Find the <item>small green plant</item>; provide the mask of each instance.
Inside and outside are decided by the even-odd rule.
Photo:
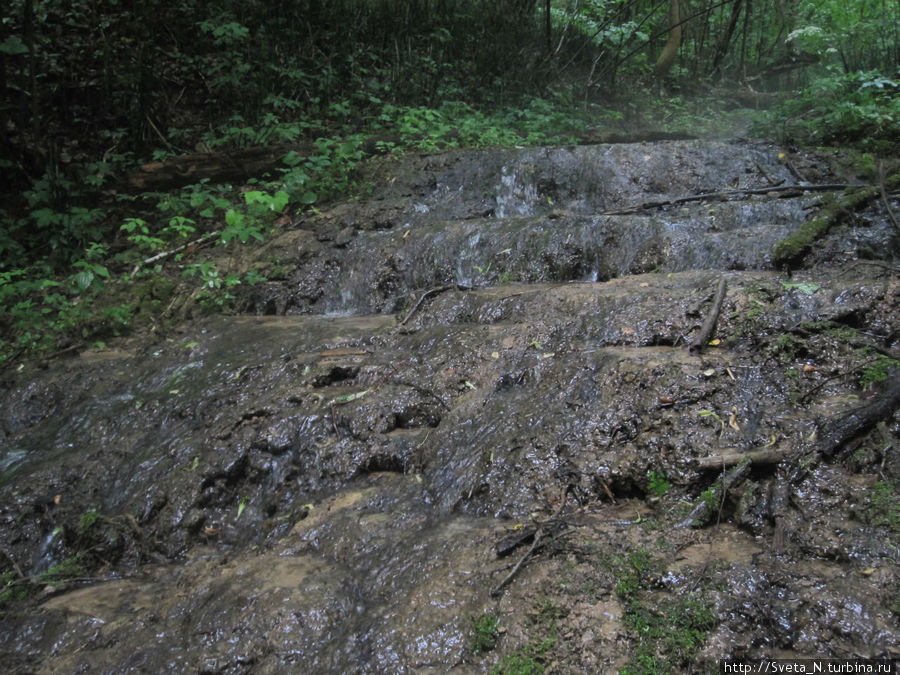
[[[707,510],[709,514],[717,513],[720,505],[720,499],[718,495],[718,491],[715,486],[713,486],[703,491],[700,496],[700,500],[706,505]]]
[[[885,481],[878,481],[873,485],[868,494],[868,500],[864,508],[864,519],[871,525],[877,527],[883,527],[896,534],[900,534],[900,492],[895,484]]]
[[[79,538],[86,536],[90,530],[103,520],[103,516],[94,508],[80,516],[77,526],[76,531]]]
[[[648,475],[648,489],[651,494],[658,497],[662,497],[671,488],[671,484],[667,479],[665,473],[661,471],[650,471]]]
[[[644,586],[646,577],[651,569],[655,567],[656,563],[644,548],[629,552],[625,557],[617,556],[612,561],[612,568],[618,579],[615,588],[616,595],[620,598],[626,600],[630,598]]]
[[[227,209],[225,216],[226,225],[221,232],[221,242],[227,245],[236,239],[243,243],[247,243],[251,237],[259,241],[263,241],[264,237],[261,231],[259,222],[255,219],[235,209]]]
[[[789,334],[781,334],[769,345],[768,352],[782,362],[787,362],[795,359],[807,353],[807,346],[804,341]]]
[[[870,389],[876,385],[886,381],[892,371],[900,371],[900,361],[880,354],[863,369],[860,380],[860,384],[864,390]]]
[[[38,575],[38,582],[42,584],[52,585],[72,579],[84,576],[86,572],[83,560],[84,554],[78,553],[73,556],[66,558],[59,563],[52,566],[47,570]]]
[[[165,242],[162,238],[151,235],[151,228],[148,222],[140,218],[132,217],[128,217],[120,228],[129,234],[127,240],[131,242],[137,247],[146,251],[153,252],[160,250],[165,247]]]
[[[524,646],[505,656],[501,662],[491,670],[491,675],[540,675],[543,671],[543,662],[547,653],[555,645],[542,643],[529,643]]]
[[[716,623],[715,617],[706,604],[698,597],[690,596],[662,603],[654,609],[642,602],[634,601],[629,602],[624,617],[624,623],[637,637],[638,641],[635,653],[627,665],[619,672],[629,675],[656,675],[662,673],[683,672],[693,659],[697,649],[701,646],[707,633]]]
[[[240,278],[234,275],[221,276],[217,267],[213,262],[204,261],[187,266],[183,272],[184,276],[193,277],[199,277],[201,284],[201,289],[197,292],[196,297],[200,305],[208,308],[225,306],[228,302],[236,297],[227,290],[241,283]]]
[[[22,601],[28,597],[30,593],[29,587],[26,580],[20,578],[11,570],[0,575],[0,609],[7,605]]]
[[[472,619],[472,627],[473,631],[472,642],[472,650],[475,654],[479,654],[490,651],[495,647],[499,638],[499,619],[492,613],[486,613]]]

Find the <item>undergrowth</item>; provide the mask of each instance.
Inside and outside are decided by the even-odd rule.
[[[133,159],[129,153],[111,154],[103,160],[43,175],[25,193],[21,209],[0,211],[0,365],[23,355],[56,352],[83,345],[105,346],[105,341],[148,323],[156,325],[175,316],[184,303],[192,303],[202,311],[228,311],[234,308],[236,286],[258,284],[266,279],[252,271],[240,276],[220,268],[208,247],[233,247],[261,242],[295,213],[320,207],[332,200],[365,193],[369,186],[360,183],[360,168],[367,155],[366,145],[378,153],[569,143],[597,122],[616,124],[622,116],[614,111],[577,103],[562,88],[550,98],[530,98],[518,106],[481,109],[465,102],[447,101],[436,107],[402,106],[379,100],[370,101],[373,112],[364,122],[364,133],[352,132],[351,105],[331,107],[328,118],[334,136],[315,139],[312,152],[286,151],[281,168],[274,174],[250,180],[243,186],[203,182],[167,192],[110,193],[108,178],[128,171]],[[257,126],[244,125],[238,115],[203,136],[207,148],[234,149],[268,143],[300,141],[309,132],[327,130],[311,120],[287,122],[273,112]],[[153,159],[165,160],[172,153],[160,150]]]
[[[21,355],[55,352],[86,344],[104,345],[104,341],[141,326],[171,319],[188,303],[204,311],[234,310],[235,288],[260,283],[265,278],[252,272],[241,276],[218,266],[209,246],[234,247],[261,242],[296,213],[320,207],[332,200],[362,194],[371,186],[360,183],[360,167],[370,153],[433,152],[456,148],[480,148],[573,143],[593,129],[642,128],[712,130],[723,120],[715,101],[689,101],[679,95],[656,99],[636,91],[632,101],[616,110],[577,100],[572,87],[557,87],[544,97],[529,97],[515,105],[483,106],[451,99],[432,106],[396,104],[370,93],[362,120],[350,99],[332,102],[326,109],[301,114],[282,99],[266,100],[268,111],[253,125],[237,114],[203,133],[206,149],[225,150],[276,143],[293,143],[320,133],[309,152],[286,151],[281,169],[241,185],[199,183],[173,191],[133,195],[112,189],[111,177],[132,171],[135,159],[131,152],[109,152],[99,161],[53,168],[34,180],[18,202],[8,202],[0,213],[0,366]],[[871,71],[824,78],[768,115],[766,124],[779,126],[783,137],[812,143],[853,141],[876,152],[897,145],[900,98],[896,81]],[[174,154],[170,148],[154,152],[154,159],[163,160]]]

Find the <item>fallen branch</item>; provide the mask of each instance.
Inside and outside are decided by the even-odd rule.
[[[567,500],[568,488],[567,488],[560,503],[551,518],[541,524],[534,533],[534,540],[529,548],[503,580],[489,591],[492,598],[499,596],[505,586],[509,584],[518,573],[527,560],[534,554],[543,543],[549,532],[553,534],[565,528],[566,523],[559,519],[559,515],[566,504]],[[508,555],[509,549],[504,553]],[[501,553],[498,549],[498,555]],[[527,536],[522,538],[527,539]]]
[[[836,419],[832,419],[825,423],[819,433],[818,452],[825,457],[833,456],[843,445],[892,415],[900,406],[900,373],[894,371],[889,374],[890,385],[869,404],[856,408]]]
[[[707,344],[714,331],[724,298],[727,286],[724,276],[720,281],[712,305],[705,321],[699,333],[696,338],[689,347],[689,352],[699,354]]]
[[[742,452],[738,451],[698,458],[694,459],[694,464],[697,469],[704,470],[720,469],[733,466],[745,460],[754,465],[760,465],[777,464],[790,454],[789,448],[771,447],[752,451]]]
[[[783,192],[835,191],[868,186],[864,185],[840,184],[804,184],[797,184],[729,190],[724,190],[657,201],[652,201],[602,212],[600,215],[622,215],[631,214],[639,211],[659,208],[697,201],[714,200],[727,200],[733,197],[743,197],[747,196]]]
[[[524,563],[530,558],[540,544],[544,533],[542,528],[536,532],[533,542],[527,552],[519,560],[507,576],[497,585],[491,589],[490,593],[491,597],[497,597],[505,586],[508,585],[519,571]]]
[[[451,285],[444,285],[429,289],[422,293],[421,295],[401,321],[399,325],[405,325],[427,297],[433,296],[451,289],[455,287]]]
[[[740,484],[750,473],[751,463],[747,461],[742,461],[729,472],[725,474],[705,492],[701,496],[689,516],[675,526],[675,530],[690,527],[700,527],[708,523],[715,509],[720,507],[727,492],[732,488]]]
[[[219,230],[208,233],[197,239],[172,249],[156,254],[137,263],[132,271],[131,276],[135,275],[141,267],[153,263],[171,256],[189,248],[193,246],[198,247],[209,242],[220,234]]]

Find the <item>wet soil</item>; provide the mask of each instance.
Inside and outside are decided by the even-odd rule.
[[[106,350],[6,370],[0,386],[0,565],[7,588],[0,625],[2,660],[13,672],[398,673],[714,671],[720,658],[900,658],[900,421],[895,408],[823,453],[823,429],[884,396],[896,382],[900,347],[899,239],[883,203],[865,204],[787,268],[772,269],[772,248],[822,209],[828,198],[813,190],[779,190],[786,184],[860,183],[870,179],[852,154],[830,151],[785,154],[771,144],[691,141],[452,153],[379,159],[370,166],[371,194],[297,218],[261,247],[232,250],[219,264],[236,273],[255,268],[267,281],[238,294],[238,315],[211,317],[186,304],[178,329],[119,341]],[[727,284],[711,344],[696,344],[721,278]],[[739,454],[759,458],[727,492],[716,488]],[[706,499],[709,516],[692,522],[688,515]]]

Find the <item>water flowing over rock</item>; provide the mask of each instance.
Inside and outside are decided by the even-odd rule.
[[[372,161],[373,194],[307,215],[260,247],[236,252],[234,263],[269,279],[239,296],[240,316],[192,318],[166,337],[124,340],[111,349],[6,371],[0,383],[1,550],[12,568],[42,584],[42,594],[0,617],[4,659],[15,672],[486,672],[518,654],[554,672],[611,672],[626,665],[643,644],[634,627],[638,596],[651,616],[683,597],[696,598],[710,615],[689,655],[664,652],[679,667],[714,667],[718,658],[898,656],[898,497],[885,488],[900,479],[897,414],[803,475],[786,477],[824,422],[877,395],[900,348],[900,286],[890,261],[898,242],[878,204],[828,236],[791,271],[772,269],[772,248],[819,208],[821,193],[784,185],[861,182],[830,152],[792,155],[760,142],[671,142],[449,153]],[[783,452],[722,498],[716,527],[674,530],[723,469],[698,463],[699,459],[764,450]],[[690,351],[721,278],[728,282],[712,344]],[[474,619],[496,615],[503,630],[494,650],[473,650]],[[54,583],[40,576],[73,559],[86,571]],[[518,533],[509,558],[498,556],[498,541]]]

